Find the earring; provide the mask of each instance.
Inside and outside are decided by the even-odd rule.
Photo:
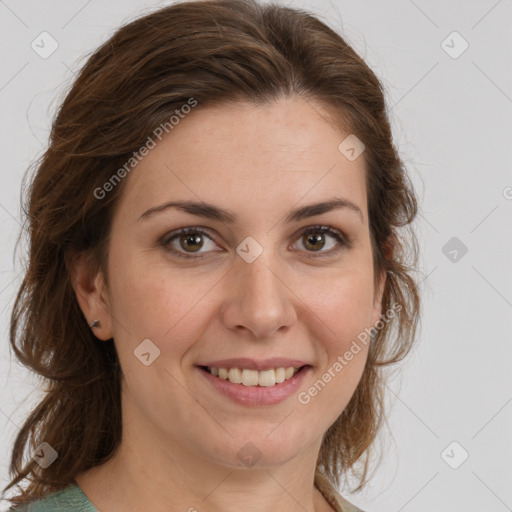
[[[90,325],[89,323],[90,328],[97,328],[101,326],[101,324],[99,320],[94,320]]]

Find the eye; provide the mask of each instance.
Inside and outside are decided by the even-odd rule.
[[[203,256],[194,256],[193,253],[202,254],[200,251],[205,245],[202,237],[208,238],[216,246],[212,239],[204,230],[193,227],[187,227],[170,233],[161,239],[161,244],[172,253],[184,258],[199,258]],[[184,250],[186,252],[180,252]]]
[[[215,252],[221,252],[214,248],[216,244],[206,231],[197,227],[186,227],[170,233],[164,236],[159,242],[166,250],[179,257],[191,259],[197,259],[202,258],[204,253],[212,252],[207,250],[201,252],[201,249],[208,248],[208,244],[203,243],[206,237],[212,244],[212,250]],[[302,243],[309,257],[313,257],[330,256],[336,254],[345,247],[351,247],[348,238],[346,238],[337,230],[328,226],[313,226],[302,231],[297,240]],[[326,251],[322,250],[326,247],[326,242],[326,238],[330,238],[335,241],[327,245],[332,248]]]
[[[299,237],[298,241],[302,243],[307,253],[320,253],[318,254],[309,254],[308,256],[314,257],[329,256],[336,254],[346,246],[348,247],[349,243],[339,231],[327,226],[313,226],[303,231]],[[327,245],[334,249],[323,251],[326,246],[325,238],[328,237],[335,241]]]

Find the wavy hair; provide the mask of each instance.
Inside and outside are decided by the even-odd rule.
[[[70,282],[71,261],[78,254],[87,254],[96,268],[106,272],[108,241],[114,211],[123,191],[126,178],[100,200],[95,194],[169,116],[193,97],[199,108],[242,100],[262,105],[293,94],[322,105],[341,132],[355,134],[365,145],[364,160],[375,284],[383,271],[387,276],[381,307],[386,312],[399,303],[400,309],[375,335],[360,382],[346,408],[324,435],[316,467],[335,485],[339,486],[342,473],[356,474],[359,490],[367,482],[371,450],[385,416],[383,368],[404,359],[413,345],[420,312],[419,289],[413,278],[418,255],[417,240],[412,225],[419,206],[405,167],[394,145],[381,81],[342,36],[307,11],[271,4],[261,4],[254,0],[180,1],[145,15],[121,27],[88,57],[62,102],[52,124],[48,147],[37,163],[26,194],[24,228],[29,240],[26,271],[12,309],[9,344],[18,360],[46,382],[44,397],[29,415],[15,438],[9,468],[11,480],[4,491],[16,485],[22,493],[9,499],[14,503],[27,502],[68,486],[77,474],[109,460],[120,444],[122,427],[119,360],[113,342],[98,343],[83,315]],[[22,461],[25,450],[33,450],[44,440],[58,452],[58,458],[44,470],[34,460]],[[19,483],[26,479],[28,484],[24,490]]]

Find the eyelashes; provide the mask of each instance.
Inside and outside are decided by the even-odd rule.
[[[317,245],[320,249],[318,251],[305,249],[300,251],[307,253],[307,257],[314,258],[331,257],[343,250],[351,247],[351,242],[347,236],[343,234],[338,230],[330,226],[316,225],[302,230],[299,234],[296,239],[304,245],[309,244]],[[216,249],[212,251],[199,252],[195,251],[191,252],[186,252],[183,248],[182,242],[201,245],[199,250],[204,248],[204,243],[201,243],[204,236],[216,245],[208,230],[198,227],[184,227],[166,234],[158,242],[167,252],[180,258],[189,259],[202,259],[207,257],[212,253],[223,252]],[[326,238],[325,234],[337,243],[337,247],[326,251],[322,250],[325,247],[321,244]],[[177,242],[179,249],[172,245]],[[311,235],[321,235],[317,236],[312,238]],[[303,240],[307,234],[308,238]],[[327,245],[326,241],[323,245]]]

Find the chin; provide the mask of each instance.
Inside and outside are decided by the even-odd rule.
[[[218,463],[233,469],[253,468],[258,469],[270,468],[282,466],[292,460],[302,451],[306,448],[305,444],[303,447],[304,437],[298,439],[294,443],[294,437],[289,435],[288,431],[283,430],[281,435],[273,435],[277,432],[272,433],[272,428],[267,431],[253,436],[246,433],[227,439],[227,443],[215,453],[211,454],[213,459]],[[272,427],[276,430],[276,424]]]

